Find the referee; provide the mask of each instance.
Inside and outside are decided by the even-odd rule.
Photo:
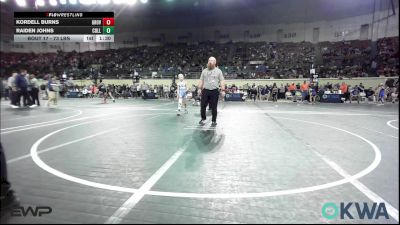
[[[208,60],[207,68],[202,71],[199,83],[199,90],[201,90],[201,120],[199,123],[200,125],[204,125],[206,120],[206,108],[209,103],[212,110],[212,127],[217,125],[216,121],[217,115],[217,107],[219,95],[219,85],[222,89],[221,92],[223,96],[225,94],[224,90],[225,86],[224,78],[221,70],[216,67],[216,58],[211,56]]]

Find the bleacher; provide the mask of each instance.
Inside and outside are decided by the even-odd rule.
[[[103,78],[124,79],[129,78],[136,72],[143,78],[170,78],[180,73],[186,74],[188,78],[198,78],[199,73],[205,65],[209,56],[215,56],[219,67],[228,79],[285,78],[309,77],[309,70],[313,63],[320,77],[358,77],[388,75],[395,76],[398,72],[398,37],[380,39],[376,43],[369,40],[360,40],[333,42],[322,42],[314,44],[308,42],[292,43],[275,43],[261,42],[247,43],[243,42],[220,44],[205,42],[194,45],[180,44],[167,44],[153,47],[143,46],[135,48],[125,48],[85,52],[81,53],[75,52],[63,52],[38,54],[30,53],[2,53],[3,57],[0,62],[1,76],[8,77],[12,71],[24,68],[40,77],[44,77],[47,73],[60,75],[66,73],[76,79],[89,78],[95,74],[100,74]],[[373,57],[371,49],[376,44],[377,54]],[[370,69],[373,61],[378,64],[376,70]],[[319,64],[316,56],[320,53],[322,59]]]

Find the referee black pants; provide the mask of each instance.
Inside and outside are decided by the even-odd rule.
[[[217,116],[217,107],[219,95],[219,93],[218,89],[211,90],[205,89],[202,90],[201,103],[201,116],[202,120],[206,120],[206,109],[208,104],[209,104],[212,110],[212,122],[216,122]]]

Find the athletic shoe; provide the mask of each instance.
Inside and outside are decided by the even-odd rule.
[[[18,108],[19,108],[19,106],[13,105],[10,106],[15,109]]]
[[[215,122],[212,122],[211,126],[214,127],[217,125],[217,122],[213,121]]]
[[[199,124],[202,126],[206,125],[205,124],[205,120],[200,120]]]
[[[115,99],[113,99],[114,104],[115,103]]]
[[[30,108],[34,108],[38,106],[34,104],[29,106]]]

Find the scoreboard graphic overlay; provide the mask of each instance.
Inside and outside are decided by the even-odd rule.
[[[114,42],[114,12],[14,12],[14,42]]]

